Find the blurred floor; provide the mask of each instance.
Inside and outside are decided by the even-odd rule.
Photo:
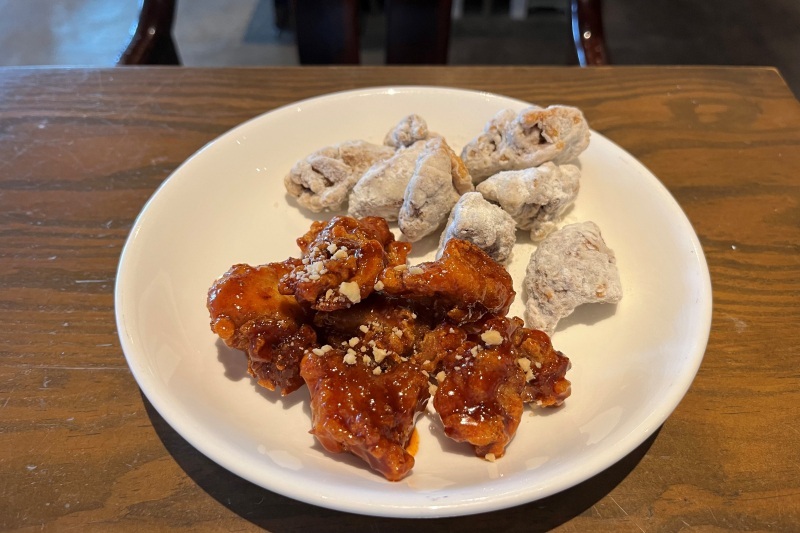
[[[796,94],[800,96],[800,0],[631,0],[605,0],[603,10],[606,38],[612,63],[620,65],[761,65],[777,67]],[[124,46],[138,11],[137,0],[0,0],[0,51],[0,65],[69,65],[112,66]],[[511,19],[509,0],[464,0],[464,14],[453,22],[449,64],[566,64],[575,62],[565,0],[528,0],[528,15],[522,20]],[[188,66],[267,65],[297,65],[297,58],[292,32],[277,30],[272,0],[179,0],[174,34],[183,63]],[[382,64],[383,18],[377,8],[381,0],[370,0],[373,9],[362,21],[362,64]]]

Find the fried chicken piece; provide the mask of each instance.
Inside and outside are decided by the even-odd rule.
[[[370,366],[338,349],[326,345],[311,352],[302,360],[301,373],[311,392],[312,433],[326,450],[333,453],[349,452],[361,458],[390,481],[398,481],[410,472],[414,464],[414,458],[406,449],[414,429],[415,417],[424,407],[429,397],[428,379],[417,367],[408,363],[395,364],[390,358],[384,361],[384,366]]]
[[[399,121],[397,125],[390,130],[386,135],[384,139],[384,145],[399,149],[411,146],[419,141],[425,141],[431,138],[440,136],[429,131],[426,121],[418,115],[414,114],[410,114]]]
[[[573,160],[588,146],[590,134],[588,125],[581,111],[574,107],[554,105],[546,108],[535,106],[524,109],[518,114],[509,109],[499,112],[485,126],[482,133],[463,147],[461,157],[476,184],[501,171],[508,170],[518,170],[538,166],[549,161],[559,164],[567,163]]]
[[[543,240],[531,257],[523,284],[527,294],[526,315],[528,326],[552,334],[559,320],[569,315],[580,305],[587,303],[617,303],[622,297],[622,289],[614,252],[605,243],[598,227],[592,222],[584,222],[565,226]]]
[[[380,365],[387,356],[397,363],[404,362],[413,357],[419,344],[430,329],[429,324],[401,300],[390,300],[374,294],[367,300],[348,309],[316,314],[313,321],[314,326],[332,346],[339,347],[369,365]]]
[[[425,334],[420,344],[418,349],[413,356],[414,363],[430,374],[435,376],[441,369],[442,360],[449,354],[457,351],[467,340],[467,332],[462,328],[446,322],[440,322],[435,328]]]
[[[523,170],[499,172],[477,185],[477,189],[486,199],[497,204],[514,219],[518,228],[530,231],[532,240],[539,241],[556,229],[559,222],[568,208],[573,205],[578,193],[580,184],[580,170],[574,165],[556,165],[550,161],[539,166]]]
[[[494,317],[485,321],[477,328],[455,349],[448,350],[442,359],[437,379],[439,383],[434,396],[433,404],[442,421],[446,436],[458,442],[467,442],[474,446],[476,455],[491,460],[502,457],[508,444],[515,434],[520,422],[524,406],[522,397],[525,385],[525,374],[518,363],[515,351],[509,341],[510,333],[518,324],[501,317]]]
[[[375,164],[367,170],[354,186],[350,194],[348,204],[348,214],[354,217],[379,216],[391,221],[397,220],[408,184],[414,174],[418,158],[426,145],[426,141],[419,141],[407,147],[400,147],[392,157]]]
[[[304,383],[299,373],[300,360],[307,349],[316,346],[316,335],[313,329],[305,323],[308,318],[303,308],[291,297],[280,295],[277,290],[278,280],[293,269],[293,260],[282,263],[275,263],[254,267],[242,264],[232,266],[224,275],[214,282],[208,293],[207,306],[211,319],[211,329],[230,347],[244,351],[248,357],[248,371],[261,385],[270,390],[281,389],[281,394],[285,395],[300,387]]]
[[[554,351],[546,333],[525,328],[521,319],[498,316],[490,316],[479,322],[458,327],[440,326],[426,337],[420,358],[430,361],[438,357],[438,363],[434,371],[439,384],[434,394],[434,407],[441,418],[447,436],[459,442],[468,442],[474,446],[477,455],[491,460],[501,457],[519,426],[524,403],[535,403],[540,406],[559,406],[570,393],[570,383],[565,377],[570,362],[562,353]],[[434,356],[428,355],[431,351],[439,352]]]
[[[438,229],[447,218],[450,211],[462,194],[474,190],[472,179],[462,161],[442,138],[434,138],[426,142],[423,150],[418,157],[413,174],[405,190],[403,202],[398,217],[398,224],[401,231],[409,241],[415,242]]]
[[[349,192],[365,171],[377,162],[390,157],[394,154],[394,148],[374,144],[364,141],[354,140],[323,148],[296,162],[284,179],[284,183],[288,193],[297,198],[300,205],[314,212],[341,208],[347,199]]]
[[[526,382],[522,397],[523,401],[545,407],[560,406],[571,393],[571,383],[565,376],[570,367],[570,361],[566,356],[553,348],[550,338],[544,331],[519,327],[513,331],[510,340],[515,349],[518,363],[525,373]],[[521,327],[521,320],[516,318],[519,322]]]
[[[435,312],[446,316],[448,320],[455,324],[477,321],[486,314],[506,314],[515,296],[512,278],[505,269],[474,244],[460,239],[449,239],[446,244],[439,259],[409,267],[402,265],[385,269],[379,279],[385,295],[404,298],[413,302],[419,302]]]
[[[384,219],[373,217],[358,219],[338,215],[327,222],[314,222],[309,232],[296,240],[303,254],[301,262],[281,279],[278,291],[284,295],[294,295],[297,301],[319,311],[330,311],[351,307],[372,293],[379,276],[384,268],[404,263],[411,246],[407,243],[396,242]]]
[[[451,212],[445,230],[441,235],[438,256],[442,253],[445,244],[453,237],[471,242],[480,248],[496,261],[500,263],[507,263],[510,258],[516,239],[516,224],[513,218],[500,207],[489,202],[478,192],[469,192],[461,196]]]

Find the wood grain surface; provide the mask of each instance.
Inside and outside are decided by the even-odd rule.
[[[309,531],[657,531],[799,531],[800,516],[800,106],[775,70],[764,68],[573,68],[481,67],[447,68],[312,68],[216,69],[158,68],[0,70],[0,458],[0,530]],[[113,288],[120,251],[137,214],[158,185],[185,159],[226,130],[261,113],[302,98],[359,86],[421,84],[486,90],[542,104],[561,103],[581,107],[591,126],[636,156],[662,180],[686,212],[700,238],[710,267],[714,296],[712,332],[703,364],[686,398],[656,434],[615,466],[563,493],[513,509],[469,517],[416,521],[364,517],[318,508],[266,491],[225,471],[194,449],[163,421],[141,393],[126,364],[115,330]]]

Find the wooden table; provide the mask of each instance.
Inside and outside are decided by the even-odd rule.
[[[0,373],[0,529],[152,530],[395,531],[527,531],[556,528],[566,531],[798,530],[800,523],[800,135],[800,106],[777,72],[767,68],[356,68],[279,69],[0,69]],[[197,149],[242,121],[292,101],[337,90],[388,84],[424,84],[487,90],[537,103],[563,103],[581,107],[593,127],[632,153],[662,180],[686,212],[701,240],[711,271],[714,294],[713,326],[703,365],[684,401],[656,434],[614,467],[563,493],[511,510],[462,518],[410,521],[356,516],[318,508],[273,494],[232,475],[201,455],[164,422],[140,392],[126,365],[115,328],[113,290],[119,254],[137,213],[162,180]]]

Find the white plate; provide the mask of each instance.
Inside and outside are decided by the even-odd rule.
[[[142,390],[166,421],[197,449],[227,469],[267,489],[301,501],[345,511],[382,516],[415,517],[453,516],[496,510],[539,499],[572,486],[611,466],[651,435],[671,413],[689,388],[704,354],[710,326],[711,294],[709,275],[701,247],[685,215],[661,183],[633,157],[596,132],[579,162],[583,169],[581,191],[569,220],[594,220],[617,255],[625,296],[618,306],[585,306],[559,326],[552,340],[571,360],[572,395],[562,408],[524,417],[505,457],[492,464],[474,457],[470,447],[445,440],[432,417],[423,416],[417,426],[421,438],[412,475],[392,484],[349,455],[325,453],[310,434],[309,396],[305,388],[284,399],[259,388],[246,374],[245,355],[228,349],[211,334],[205,300],[210,283],[235,263],[261,264],[299,255],[294,240],[308,229],[312,216],[286,198],[282,178],[296,160],[323,146],[357,138],[378,142],[400,118],[412,112],[419,114],[458,151],[501,108],[522,109],[527,103],[491,94],[442,88],[400,87],[357,90],[315,98],[274,110],[237,127],[203,148],[173,173],[147,203],[134,226],[120,260],[115,296],[118,331],[128,363]],[[521,279],[532,245],[520,242],[511,269],[519,295],[511,312],[522,317]],[[433,254],[433,243],[415,245],[426,258]]]

